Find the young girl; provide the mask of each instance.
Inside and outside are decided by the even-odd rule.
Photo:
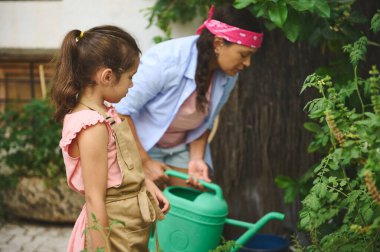
[[[62,139],[60,143],[66,168],[68,184],[74,190],[84,195],[85,199],[85,204],[76,222],[72,233],[67,251],[79,252],[85,248],[89,251],[94,251],[98,248],[103,248],[107,251],[147,251],[150,224],[157,219],[162,219],[169,208],[169,203],[153,182],[145,178],[139,153],[133,136],[126,120],[122,120],[118,116],[113,107],[107,104],[117,102],[125,96],[132,84],[132,77],[135,73],[139,64],[140,51],[134,39],[126,32],[119,28],[112,26],[99,26],[84,32],[77,30],[70,31],[65,37],[56,64],[56,71],[55,82],[52,89],[52,98],[56,108],[55,118],[59,121],[63,121]],[[110,234],[109,239],[105,239],[101,231],[90,229],[100,223],[105,234]],[[118,220],[125,223],[113,225],[110,232],[109,227],[111,220]],[[92,217],[96,216],[96,223]]]

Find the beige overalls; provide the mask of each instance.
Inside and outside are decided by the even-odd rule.
[[[108,188],[106,195],[106,207],[109,220],[113,219],[123,221],[126,225],[118,224],[113,225],[110,236],[110,240],[112,252],[143,252],[148,251],[148,242],[151,224],[157,220],[162,220],[164,216],[150,192],[145,188],[145,176],[143,170],[142,163],[134,137],[127,120],[124,120],[120,123],[116,123],[113,118],[106,115],[104,111],[99,109],[93,109],[103,116],[111,125],[116,142],[117,152],[117,160],[121,170],[122,178],[122,182],[120,186],[116,188]]]

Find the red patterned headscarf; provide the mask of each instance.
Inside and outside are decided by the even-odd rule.
[[[206,28],[213,34],[226,40],[230,42],[243,45],[249,47],[253,48],[257,48],[261,47],[262,42],[263,38],[263,33],[258,33],[238,28],[213,19],[212,18],[214,11],[214,5],[212,5],[210,9],[208,19],[198,28],[196,34],[200,34],[203,29]]]

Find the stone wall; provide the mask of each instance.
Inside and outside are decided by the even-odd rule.
[[[49,185],[45,180],[36,177],[34,178],[20,178],[16,188],[6,190],[2,192],[5,208],[7,213],[13,216],[24,219],[48,222],[61,223],[66,223],[75,222],[82,208],[84,201],[83,197],[69,188],[65,178],[59,179],[58,182],[53,185]]]

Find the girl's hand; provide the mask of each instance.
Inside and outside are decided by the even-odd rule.
[[[196,187],[203,189],[203,187],[199,181],[199,179],[201,179],[207,182],[211,182],[211,180],[209,177],[208,171],[208,167],[204,160],[200,159],[195,159],[197,160],[190,160],[189,164],[188,175],[189,173],[189,178],[186,182]]]
[[[145,182],[147,189],[154,197],[158,205],[163,213],[165,214],[169,211],[170,207],[170,204],[166,198],[163,194],[161,190],[157,187],[153,181],[148,178],[145,178]]]

